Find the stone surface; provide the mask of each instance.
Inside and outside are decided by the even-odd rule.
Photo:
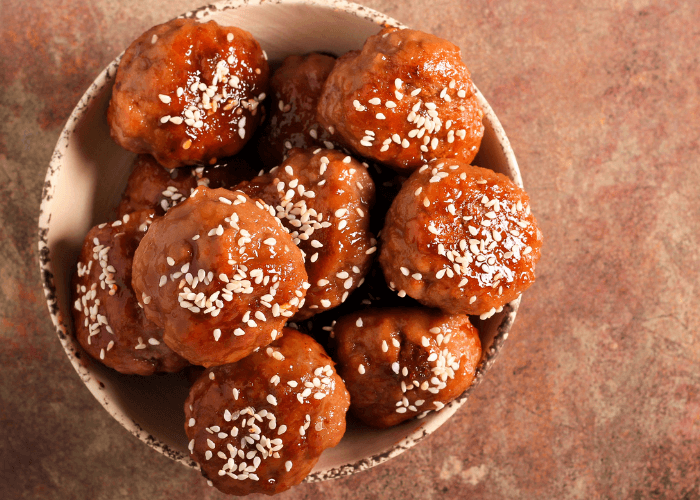
[[[478,86],[490,101],[510,137],[546,241],[536,284],[527,292],[509,340],[497,363],[466,405],[445,426],[415,448],[375,469],[336,481],[300,486],[280,496],[287,499],[424,498],[700,498],[700,322],[691,305],[700,281],[700,127],[700,3],[675,0],[561,2],[461,0],[404,3],[370,0],[364,3],[418,29],[432,32],[458,44]],[[195,473],[154,452],[123,430],[98,404],[77,378],[53,332],[40,286],[36,245],[36,227],[43,177],[59,132],[80,95],[102,68],[144,30],[196,5],[191,0],[1,1],[0,10],[0,274],[0,499],[224,499]]]

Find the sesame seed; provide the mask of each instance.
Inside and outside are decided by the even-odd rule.
[[[285,462],[285,468],[288,473],[292,468],[293,465],[291,461],[289,461],[289,460]]]
[[[232,33],[228,33],[227,36],[227,40],[228,42],[232,42],[234,38],[234,35]]]
[[[361,374],[365,374],[365,368],[363,364],[359,364],[358,368],[358,372]]]
[[[377,119],[382,120],[386,119],[386,117],[383,113],[379,112],[381,113],[377,113],[376,116]]]
[[[168,104],[171,103],[171,98],[168,96],[163,94],[159,94],[158,96],[162,103]]]
[[[268,403],[275,406],[277,405],[277,401],[275,397],[272,395],[268,395],[266,399]]]
[[[356,321],[356,326],[358,327],[362,327],[363,325],[363,323],[362,318],[358,318]]]
[[[368,101],[370,104],[376,105],[380,105],[381,104],[381,100],[377,97],[373,98]]]
[[[220,339],[221,334],[221,330],[217,328],[213,331],[213,335],[216,342],[217,341]]]

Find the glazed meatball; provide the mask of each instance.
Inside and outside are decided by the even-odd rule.
[[[301,253],[285,230],[260,201],[253,201],[242,193],[200,186],[186,201],[172,208],[161,218],[154,221],[135,253],[132,280],[135,293],[148,318],[165,329],[164,340],[174,350],[191,362],[207,367],[236,361],[274,340],[286,322],[302,304],[308,283]]]
[[[151,155],[139,155],[135,161],[119,206],[117,210],[119,219],[129,213],[140,210],[154,209],[159,216],[164,214],[168,209],[188,198],[199,184],[212,188],[218,188],[223,187],[229,189],[243,181],[252,179],[256,174],[245,160],[234,157],[222,160],[221,163],[204,167],[184,168],[168,170],[158,164]]]
[[[383,308],[357,312],[339,319],[334,328],[334,334],[337,350],[338,369],[351,395],[351,412],[366,425],[382,428],[392,426],[430,410],[438,410],[461,394],[471,385],[481,358],[481,345],[478,333],[465,315],[450,315],[434,309],[420,308]]]
[[[332,135],[317,124],[316,109],[323,84],[335,63],[335,57],[315,53],[304,55],[293,55],[286,58],[280,68],[276,70],[270,80],[270,92],[272,96],[272,102],[268,120],[258,143],[258,151],[264,163],[270,168],[279,165],[291,148],[301,148],[332,147]]]
[[[333,362],[312,338],[286,327],[282,337],[270,345],[235,363],[208,369],[195,383],[185,404],[186,429],[191,457],[200,464],[202,473],[220,490],[228,494],[243,495],[256,492],[271,495],[286,490],[299,483],[308,475],[324,449],[337,446],[346,430],[345,416],[349,405],[349,397],[342,380],[335,372]]]
[[[197,179],[193,170],[187,169],[177,169],[169,171],[156,162],[151,155],[138,155],[135,161],[120,203],[117,210],[118,218],[135,211],[153,209],[157,215],[162,215],[171,207],[186,199],[197,186]]]
[[[318,119],[328,131],[332,127],[344,144],[360,155],[388,165],[401,172],[409,173],[434,158],[455,158],[469,163],[477,153],[484,130],[482,122],[483,113],[478,103],[468,70],[461,59],[459,48],[451,43],[429,34],[407,29],[386,28],[378,34],[368,38],[362,50],[351,52],[340,58],[326,81],[318,106]]]
[[[126,215],[119,220],[94,227],[87,234],[77,265],[77,271],[73,278],[74,303],[73,316],[77,340],[90,355],[107,366],[125,374],[150,375],[157,372],[177,372],[189,363],[163,343],[163,330],[145,317],[135,297],[131,284],[133,255],[154,216],[154,211],[141,211]]]
[[[293,320],[302,320],[342,303],[361,283],[372,262],[376,241],[369,229],[369,212],[374,200],[374,184],[365,167],[349,156],[334,150],[319,150],[313,151],[293,150],[287,160],[266,174],[239,188],[253,198],[259,198],[275,209],[276,215],[289,230],[294,241],[298,245],[305,257],[305,264],[310,285],[304,305],[295,316]]]
[[[504,175],[454,160],[437,160],[418,170],[406,181],[387,214],[386,223],[381,235],[382,243],[380,262],[389,285],[431,307],[438,307],[451,313],[481,315],[482,320],[500,311],[503,305],[515,299],[534,282],[536,263],[541,255],[542,235],[530,210],[528,195]]]
[[[133,152],[151,154],[164,167],[173,168],[185,165],[214,164],[218,158],[235,155],[253,134],[260,120],[259,104],[265,97],[268,85],[268,66],[266,56],[257,41],[246,31],[233,27],[223,27],[212,21],[202,24],[190,19],[177,19],[151,28],[130,45],[124,54],[119,67],[107,116],[113,138],[119,145]]]

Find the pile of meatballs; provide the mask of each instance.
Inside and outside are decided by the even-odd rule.
[[[304,480],[325,448],[336,446],[345,432],[347,411],[366,425],[384,428],[444,407],[468,388],[482,359],[481,342],[469,316],[490,317],[532,285],[543,239],[524,191],[503,175],[472,165],[484,132],[483,117],[470,76],[456,46],[429,33],[388,27],[368,39],[362,48],[337,57],[318,53],[288,56],[272,74],[264,49],[246,30],[178,18],[149,30],[132,43],[120,62],[107,115],[113,139],[125,149],[138,154],[114,221],[93,227],[87,234],[72,283],[75,334],[89,355],[120,373],[140,375],[187,370],[193,383],[184,410],[190,454],[213,485],[227,494],[278,493]]]

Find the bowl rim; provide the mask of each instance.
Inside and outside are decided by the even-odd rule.
[[[199,471],[199,465],[186,454],[172,448],[145,430],[134,420],[123,413],[109,401],[109,396],[88,368],[81,361],[82,350],[73,336],[62,312],[59,308],[49,246],[51,212],[55,183],[59,181],[63,158],[76,127],[100,92],[107,85],[112,85],[123,51],[102,70],[85,92],[71,113],[60,135],[50,160],[43,186],[38,221],[38,237],[39,265],[42,285],[50,316],[60,342],[69,360],[84,384],[106,411],[125,429],[150,447],[173,460]],[[313,482],[337,478],[365,470],[385,462],[409,449],[436,430],[454,414],[467,400],[471,392],[482,380],[485,372],[493,365],[514,321],[521,301],[519,297],[504,307],[504,316],[497,328],[497,332],[478,369],[473,383],[465,392],[434,415],[440,418],[427,419],[416,429],[388,449],[353,463],[310,473],[304,481]],[[212,13],[268,4],[307,5],[341,11],[372,22],[380,26],[407,27],[391,17],[359,4],[342,0],[225,0],[188,11],[176,17],[203,20]],[[524,187],[516,158],[503,128],[492,108],[475,85],[477,99],[484,113],[484,120],[489,122],[505,157],[509,177],[520,187]]]

